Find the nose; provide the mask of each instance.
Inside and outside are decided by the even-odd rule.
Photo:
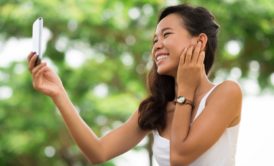
[[[154,44],[154,49],[155,51],[160,49],[163,48],[163,43],[161,39],[159,38]]]

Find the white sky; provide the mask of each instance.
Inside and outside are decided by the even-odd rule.
[[[244,96],[243,105],[241,126],[239,136],[237,153],[236,160],[237,162],[236,166],[247,166],[270,165],[274,165],[273,148],[274,150],[274,113],[273,106],[274,96],[267,95],[263,96],[253,96]],[[11,62],[16,61],[21,61],[26,60],[27,54],[31,51],[32,43],[30,38],[20,39],[12,38],[5,43],[0,43],[0,66],[3,67],[8,66]],[[148,165],[148,160],[147,155],[145,151],[133,152],[135,151],[130,151],[115,159],[117,165],[122,166],[138,166],[142,165],[144,166]],[[7,87],[0,87],[0,101],[2,96],[6,95],[2,93],[10,93]],[[73,62],[73,60],[68,60],[68,62]],[[47,41],[50,38],[46,38]]]

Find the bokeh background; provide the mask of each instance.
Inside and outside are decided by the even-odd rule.
[[[100,137],[119,126],[137,109],[139,104],[146,95],[145,79],[148,70],[151,66],[150,53],[151,45],[159,11],[166,6],[186,2],[196,6],[204,6],[212,12],[221,26],[219,37],[219,43],[215,66],[209,78],[217,84],[226,79],[237,80],[240,84],[244,92],[243,112],[238,145],[237,166],[274,165],[273,151],[274,147],[274,115],[273,111],[274,69],[274,0],[212,0],[208,1],[200,0],[183,1],[175,0],[43,0],[0,0],[0,165],[24,165],[78,166],[91,165],[81,153],[68,133],[60,115],[50,99],[35,91],[32,87],[32,82],[27,66],[26,60],[28,53],[32,50],[31,31],[33,21],[40,16],[44,18],[43,45],[44,60],[59,74],[73,102],[83,118]],[[131,151],[104,164],[101,166],[147,166],[156,165],[150,150],[152,139],[149,135]]]

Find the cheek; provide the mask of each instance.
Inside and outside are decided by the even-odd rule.
[[[191,44],[191,40],[186,40],[179,38],[170,38],[163,41],[164,46],[168,49],[168,51],[174,55],[178,55],[177,56],[181,55],[182,52],[184,48],[188,48]]]
[[[165,39],[167,40],[163,41],[163,43],[165,47],[170,54],[174,54],[174,53],[178,54],[178,50],[179,51],[181,46],[179,45],[181,44],[176,42],[178,41],[170,39]]]
[[[165,44],[166,48],[170,54],[173,59],[175,58],[176,59],[180,56],[182,52],[185,47],[183,43],[177,43],[173,41],[174,42],[166,42]]]

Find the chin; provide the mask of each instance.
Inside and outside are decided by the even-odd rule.
[[[170,70],[162,68],[158,68],[157,71],[158,74],[161,75],[171,76],[174,77],[174,74],[172,73],[175,73]]]
[[[170,76],[175,78],[177,74],[176,75],[178,68],[178,63],[162,63],[161,65],[157,66],[157,73],[160,75],[165,75]]]

